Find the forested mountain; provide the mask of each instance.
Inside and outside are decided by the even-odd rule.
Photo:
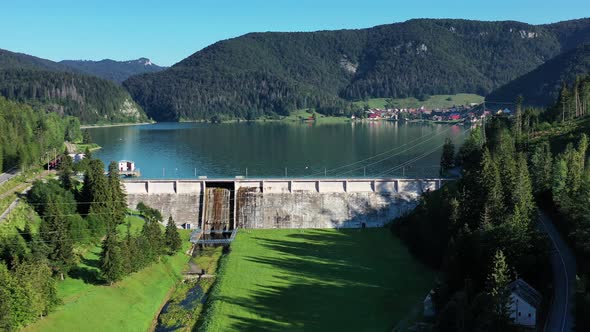
[[[46,162],[47,152],[53,149],[62,150],[64,140],[74,141],[82,137],[79,120],[73,117],[61,117],[53,113],[46,114],[32,110],[29,106],[9,101],[0,96],[0,172],[15,167],[21,168]]]
[[[141,108],[132,99],[125,89],[112,82],[96,77],[76,72],[65,65],[23,54],[0,50],[0,95],[9,99],[30,104],[35,108],[66,115],[72,115],[78,117],[82,123],[116,122],[133,122],[147,119]]]
[[[151,73],[164,70],[166,67],[159,66],[153,63],[148,58],[141,58],[136,60],[122,61],[117,61],[106,59],[99,61],[75,60],[63,60],[58,63],[80,72],[92,75],[112,81],[120,84],[130,76],[145,73]]]
[[[486,99],[492,101],[515,101],[519,94],[523,96],[525,104],[537,106],[548,106],[555,102],[564,83],[569,84],[573,83],[577,77],[581,75],[590,74],[590,44],[584,44],[557,56],[530,72],[512,81],[489,94]]]
[[[204,119],[216,114],[245,118],[257,117],[264,114],[286,114],[297,108],[313,107],[324,113],[345,112],[350,110],[349,101],[373,97],[418,97],[430,94],[451,94],[461,92],[485,94],[532,70],[562,52],[589,38],[590,19],[536,26],[513,21],[497,22],[421,19],[359,30],[324,31],[303,33],[253,33],[216,43],[194,54],[162,72],[132,76],[123,84],[151,117],[159,120]]]

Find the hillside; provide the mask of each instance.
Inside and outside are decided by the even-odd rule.
[[[205,119],[216,114],[247,118],[270,114],[286,115],[293,110],[304,108],[314,108],[325,114],[353,111],[350,102],[371,98],[401,98],[440,94],[472,93],[484,95],[537,67],[588,36],[589,19],[536,26],[512,21],[498,22],[422,19],[358,30],[323,31],[300,33],[253,33],[216,43],[190,56],[163,72],[133,76],[123,83],[134,98],[150,116],[158,120]]]
[[[564,82],[570,84],[580,75],[590,74],[590,44],[585,44],[559,55],[540,66],[534,70],[516,79],[494,91],[486,97],[487,100],[494,101],[515,101],[519,94],[523,96],[525,104],[536,106],[547,106],[553,104],[557,99]]]
[[[62,64],[24,54],[16,53],[5,50],[0,50],[0,95],[8,99],[26,103],[37,109],[58,113],[62,115],[72,115],[78,117],[82,123],[134,122],[145,120],[146,116],[141,109],[132,99],[126,90],[114,83],[100,78],[79,73]]]
[[[99,61],[75,60],[65,60],[58,62],[60,64],[80,72],[92,75],[112,81],[120,84],[130,76],[139,74],[156,72],[164,70],[167,67],[162,67],[155,64],[146,58],[141,58],[136,60],[122,61],[117,61],[106,59]]]

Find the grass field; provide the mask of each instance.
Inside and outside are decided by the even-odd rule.
[[[282,121],[301,121],[309,118],[313,116],[313,109],[302,109],[291,112],[289,116],[283,118]],[[316,119],[315,123],[321,123],[319,124],[330,123],[339,123],[348,122],[351,120],[347,117],[342,117],[326,116],[320,113],[316,113]]]
[[[423,101],[413,98],[394,99],[394,107],[399,108],[418,108],[422,106],[430,109],[451,107],[455,105],[464,105],[472,103],[482,103],[485,97],[473,94],[456,94],[454,95],[436,95],[430,96],[427,100]],[[367,102],[363,101],[355,102],[355,104],[362,107],[366,104],[368,104],[370,108],[384,108],[386,103],[386,98],[375,98],[373,99],[369,99]]]
[[[222,261],[218,275],[219,280],[212,292],[211,299],[202,328],[207,331],[381,331],[390,330],[418,306],[433,284],[434,272],[419,264],[412,258],[404,246],[386,229],[356,229],[350,230],[263,230],[240,231],[232,246],[232,252]]]
[[[100,252],[100,246],[93,247],[85,252],[80,263],[68,279],[58,283],[58,294],[64,303],[46,317],[27,327],[24,331],[147,331],[165,298],[168,292],[181,277],[181,272],[186,266],[188,259],[184,252],[188,248],[189,242],[185,241],[183,251],[171,257],[167,256],[163,257],[162,261],[128,277],[112,286],[106,286],[97,282],[98,270],[98,256]],[[129,217],[132,224],[132,231],[139,231],[143,222],[139,217]],[[189,231],[181,231],[182,238],[188,241]],[[118,230],[122,233],[126,231],[126,226],[120,226]]]

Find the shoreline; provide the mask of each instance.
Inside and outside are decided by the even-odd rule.
[[[144,125],[149,124],[153,124],[157,122],[142,122],[140,123],[119,123],[113,124],[93,125],[81,125],[80,128],[81,129],[102,128],[105,127],[112,127],[129,126]]]

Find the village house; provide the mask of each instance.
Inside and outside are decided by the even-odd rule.
[[[536,324],[536,315],[537,311],[540,307],[542,297],[540,293],[522,279],[519,278],[511,283],[507,286],[510,292],[510,317],[513,322],[513,324],[529,328],[535,328]]]

